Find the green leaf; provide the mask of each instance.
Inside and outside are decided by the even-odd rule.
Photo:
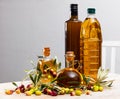
[[[90,80],[89,76],[86,80],[87,85],[88,84]]]
[[[107,80],[109,81],[104,81],[100,82],[100,85],[106,87],[112,87],[112,84],[114,80]]]
[[[40,88],[39,88],[41,91],[46,88],[47,88],[49,87],[45,84],[41,84]]]
[[[111,81],[109,85],[108,86],[108,87],[112,87],[113,81]]]
[[[53,79],[55,80],[51,81],[51,83],[53,83],[59,79]]]
[[[53,65],[56,65],[56,59],[54,59]]]
[[[40,70],[37,78],[37,83],[39,81],[42,75],[42,72]]]
[[[61,61],[59,64],[59,70],[61,67]]]
[[[34,85],[35,85],[35,82],[31,74],[29,74],[29,76]]]
[[[14,82],[11,83],[15,86],[18,87],[18,85]]]
[[[91,78],[87,77],[83,74],[82,73],[83,79],[86,83],[87,85],[89,83],[90,79]]]
[[[36,86],[37,80],[37,73],[34,77],[34,83]]]
[[[100,82],[106,79],[107,78],[109,78],[107,76],[109,72],[109,69],[107,69],[105,70],[100,67],[98,71],[97,77],[97,81]]]
[[[85,81],[86,83],[86,78],[84,74],[82,74],[84,82]]]

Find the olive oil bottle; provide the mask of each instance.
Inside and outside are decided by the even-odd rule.
[[[82,78],[80,72],[77,71],[74,67],[74,60],[75,56],[73,51],[67,51],[65,56],[66,58],[66,68],[65,68],[62,70],[61,71],[58,76],[58,80],[57,81],[58,85],[65,87],[76,87],[80,86],[80,85],[82,82]]]
[[[80,39],[80,33],[81,23],[82,23],[78,18],[78,5],[76,4],[72,4],[70,5],[71,11],[71,15],[70,19],[65,22],[65,53],[68,51],[74,51],[75,56],[75,60],[78,60],[79,62],[80,58],[80,41],[79,43]],[[75,68],[77,68],[76,66]]]
[[[101,52],[102,36],[100,24],[96,17],[95,16],[95,8],[88,8],[87,11],[88,11],[88,15],[87,17],[82,24],[81,28],[80,37],[80,63],[82,64],[83,68],[83,73],[87,76],[88,76],[92,77],[96,79],[98,70],[101,65]]]
[[[40,81],[42,83],[46,84],[50,82],[56,78],[57,74],[57,69],[59,64],[57,62],[56,64],[56,59],[52,58],[50,58],[50,48],[49,47],[45,47],[43,50],[43,56],[40,56],[38,62],[37,67],[40,71],[41,69],[42,75]]]

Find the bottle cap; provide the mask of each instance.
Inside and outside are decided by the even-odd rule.
[[[70,5],[71,11],[71,15],[77,15],[78,13],[78,4],[72,4]]]
[[[71,10],[77,10],[78,8],[78,4],[71,4]]]
[[[89,14],[95,14],[95,8],[88,8],[87,11]]]

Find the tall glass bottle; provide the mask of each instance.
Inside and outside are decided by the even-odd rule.
[[[80,62],[81,62],[83,67],[83,71],[85,75],[90,76],[96,79],[97,74],[98,70],[98,69],[101,65],[101,52],[102,36],[100,24],[96,17],[95,16],[95,8],[88,8],[87,13],[88,11],[88,15],[87,17],[82,24],[81,28],[80,37],[80,58],[81,56]]]
[[[71,9],[71,15],[70,19],[65,22],[65,53],[68,51],[74,51],[75,55],[75,60],[80,60],[80,41],[79,43],[80,39],[80,33],[81,23],[83,23],[79,20],[78,19],[78,5],[76,4],[72,4],[70,5]]]

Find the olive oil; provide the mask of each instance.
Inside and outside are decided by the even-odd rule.
[[[37,68],[41,70],[42,74],[41,81],[42,83],[46,84],[50,82],[56,78],[57,76],[57,69],[59,65],[56,61],[56,59],[48,57],[50,56],[50,48],[49,47],[45,47],[43,50],[43,55],[38,61]]]
[[[92,77],[96,79],[98,70],[101,65],[101,52],[102,36],[100,24],[96,17],[95,16],[95,9],[93,8],[89,8],[88,11],[88,16],[84,21],[82,24],[81,28],[80,37],[80,63],[82,64],[83,68],[83,73],[87,76],[88,76]]]
[[[70,19],[65,22],[65,53],[68,51],[74,51],[75,55],[75,60],[78,60],[79,62],[80,58],[80,41],[79,43],[80,39],[80,33],[81,23],[82,23],[78,18],[78,5],[76,4],[71,4],[71,15]],[[77,66],[74,67],[77,68]]]
[[[65,87],[78,87],[81,83],[82,82],[80,74],[74,67],[74,60],[75,56],[73,51],[67,51],[65,57],[66,57],[66,61],[67,67],[66,68],[62,70],[58,76],[58,82],[57,80],[58,84],[59,85]]]

